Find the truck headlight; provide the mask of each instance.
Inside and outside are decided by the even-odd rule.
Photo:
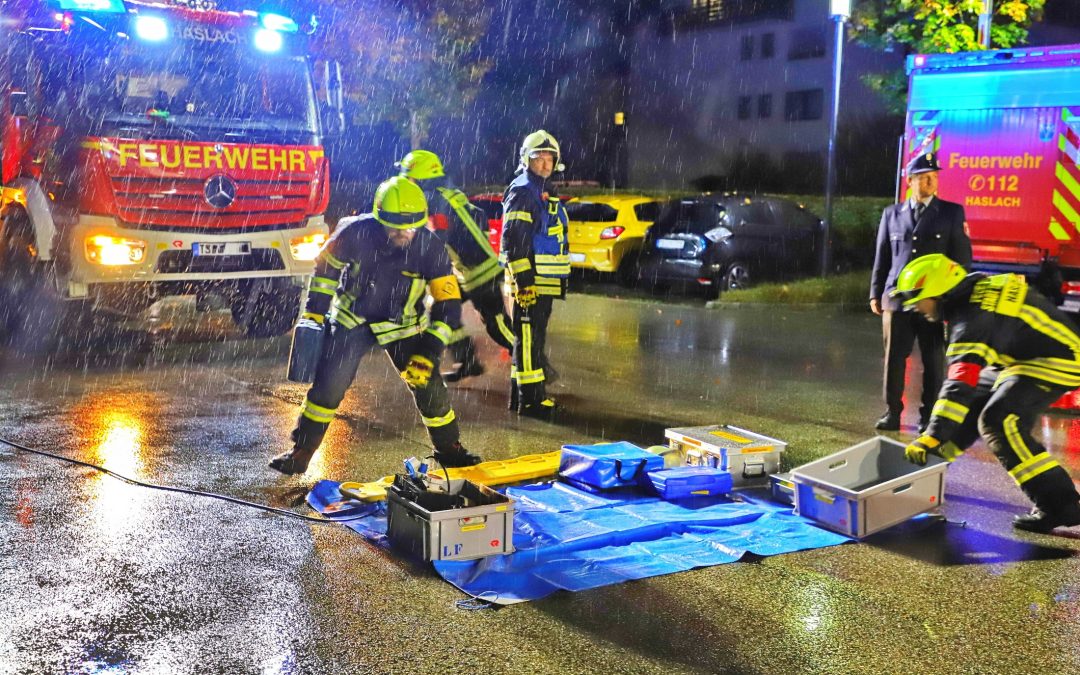
[[[108,266],[132,265],[141,263],[145,260],[146,248],[146,242],[142,241],[104,235],[90,235],[84,241],[86,259],[90,262]]]
[[[308,261],[315,260],[328,238],[325,233],[318,232],[291,239],[290,246],[293,258],[302,261]]]

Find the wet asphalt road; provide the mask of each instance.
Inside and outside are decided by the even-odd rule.
[[[206,498],[134,487],[92,470],[0,447],[0,673],[107,672],[169,673],[472,672],[778,673],[913,672],[1021,673],[1080,672],[1080,538],[1013,534],[1009,518],[1026,508],[1019,492],[989,454],[979,446],[948,471],[946,524],[907,526],[849,545],[714,567],[493,610],[467,612],[454,607],[461,594],[426,568],[373,548],[343,526],[312,524]],[[284,381],[287,340],[244,341],[217,315],[190,318],[182,304],[153,319],[151,329],[119,327],[101,338],[94,359],[32,356],[15,347],[0,352],[0,436],[159,484],[216,492],[309,514],[302,498],[316,479],[369,480],[394,472],[403,457],[425,451],[426,437],[406,389],[381,354],[367,359],[307,476],[284,478],[265,468],[268,457],[283,450],[305,387]],[[484,338],[488,373],[452,388],[467,447],[494,459],[558,449],[562,443],[607,439],[660,444],[664,427],[727,422],[790,441],[786,465],[794,466],[870,437],[879,412],[880,333],[874,316],[765,307],[705,309],[696,303],[574,295],[556,308],[549,346],[562,377],[552,389],[569,411],[559,426],[515,418],[505,411],[508,364]],[[1074,477],[1080,476],[1080,417],[1050,416],[1039,430]]]

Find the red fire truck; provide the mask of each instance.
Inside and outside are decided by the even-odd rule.
[[[1071,312],[1080,312],[1080,78],[1080,45],[909,56],[910,89],[904,150],[904,163],[921,153],[936,151],[941,165],[940,190],[943,197],[965,206],[976,269],[988,271],[1012,271],[1027,274],[1041,290]]]
[[[214,295],[228,300],[235,320],[251,336],[267,336],[285,333],[295,320],[304,282],[329,231],[322,216],[328,201],[329,175],[321,138],[341,128],[340,70],[335,63],[315,59],[310,44],[317,25],[311,13],[268,12],[219,0],[0,0],[0,142],[2,149],[0,212],[0,329],[23,330],[36,318],[57,321],[72,307],[105,307],[131,315],[167,295],[195,295],[205,308]],[[76,329],[74,323],[59,323],[57,331]]]

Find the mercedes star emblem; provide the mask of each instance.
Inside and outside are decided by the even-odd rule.
[[[231,179],[224,175],[219,174],[211,177],[207,180],[204,186],[204,195],[207,202],[212,206],[218,209],[223,209],[231,205],[235,201],[237,190],[235,183]]]

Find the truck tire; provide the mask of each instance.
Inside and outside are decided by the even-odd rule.
[[[6,341],[29,353],[86,351],[90,346],[92,316],[92,302],[65,300],[56,289],[53,265],[37,259],[32,229],[25,213],[13,211],[5,215],[0,246],[0,335]]]
[[[290,331],[299,317],[301,288],[291,284],[290,279],[283,283],[279,280],[270,279],[242,282],[238,292],[231,303],[231,310],[234,321],[249,337],[258,338],[277,337]]]

